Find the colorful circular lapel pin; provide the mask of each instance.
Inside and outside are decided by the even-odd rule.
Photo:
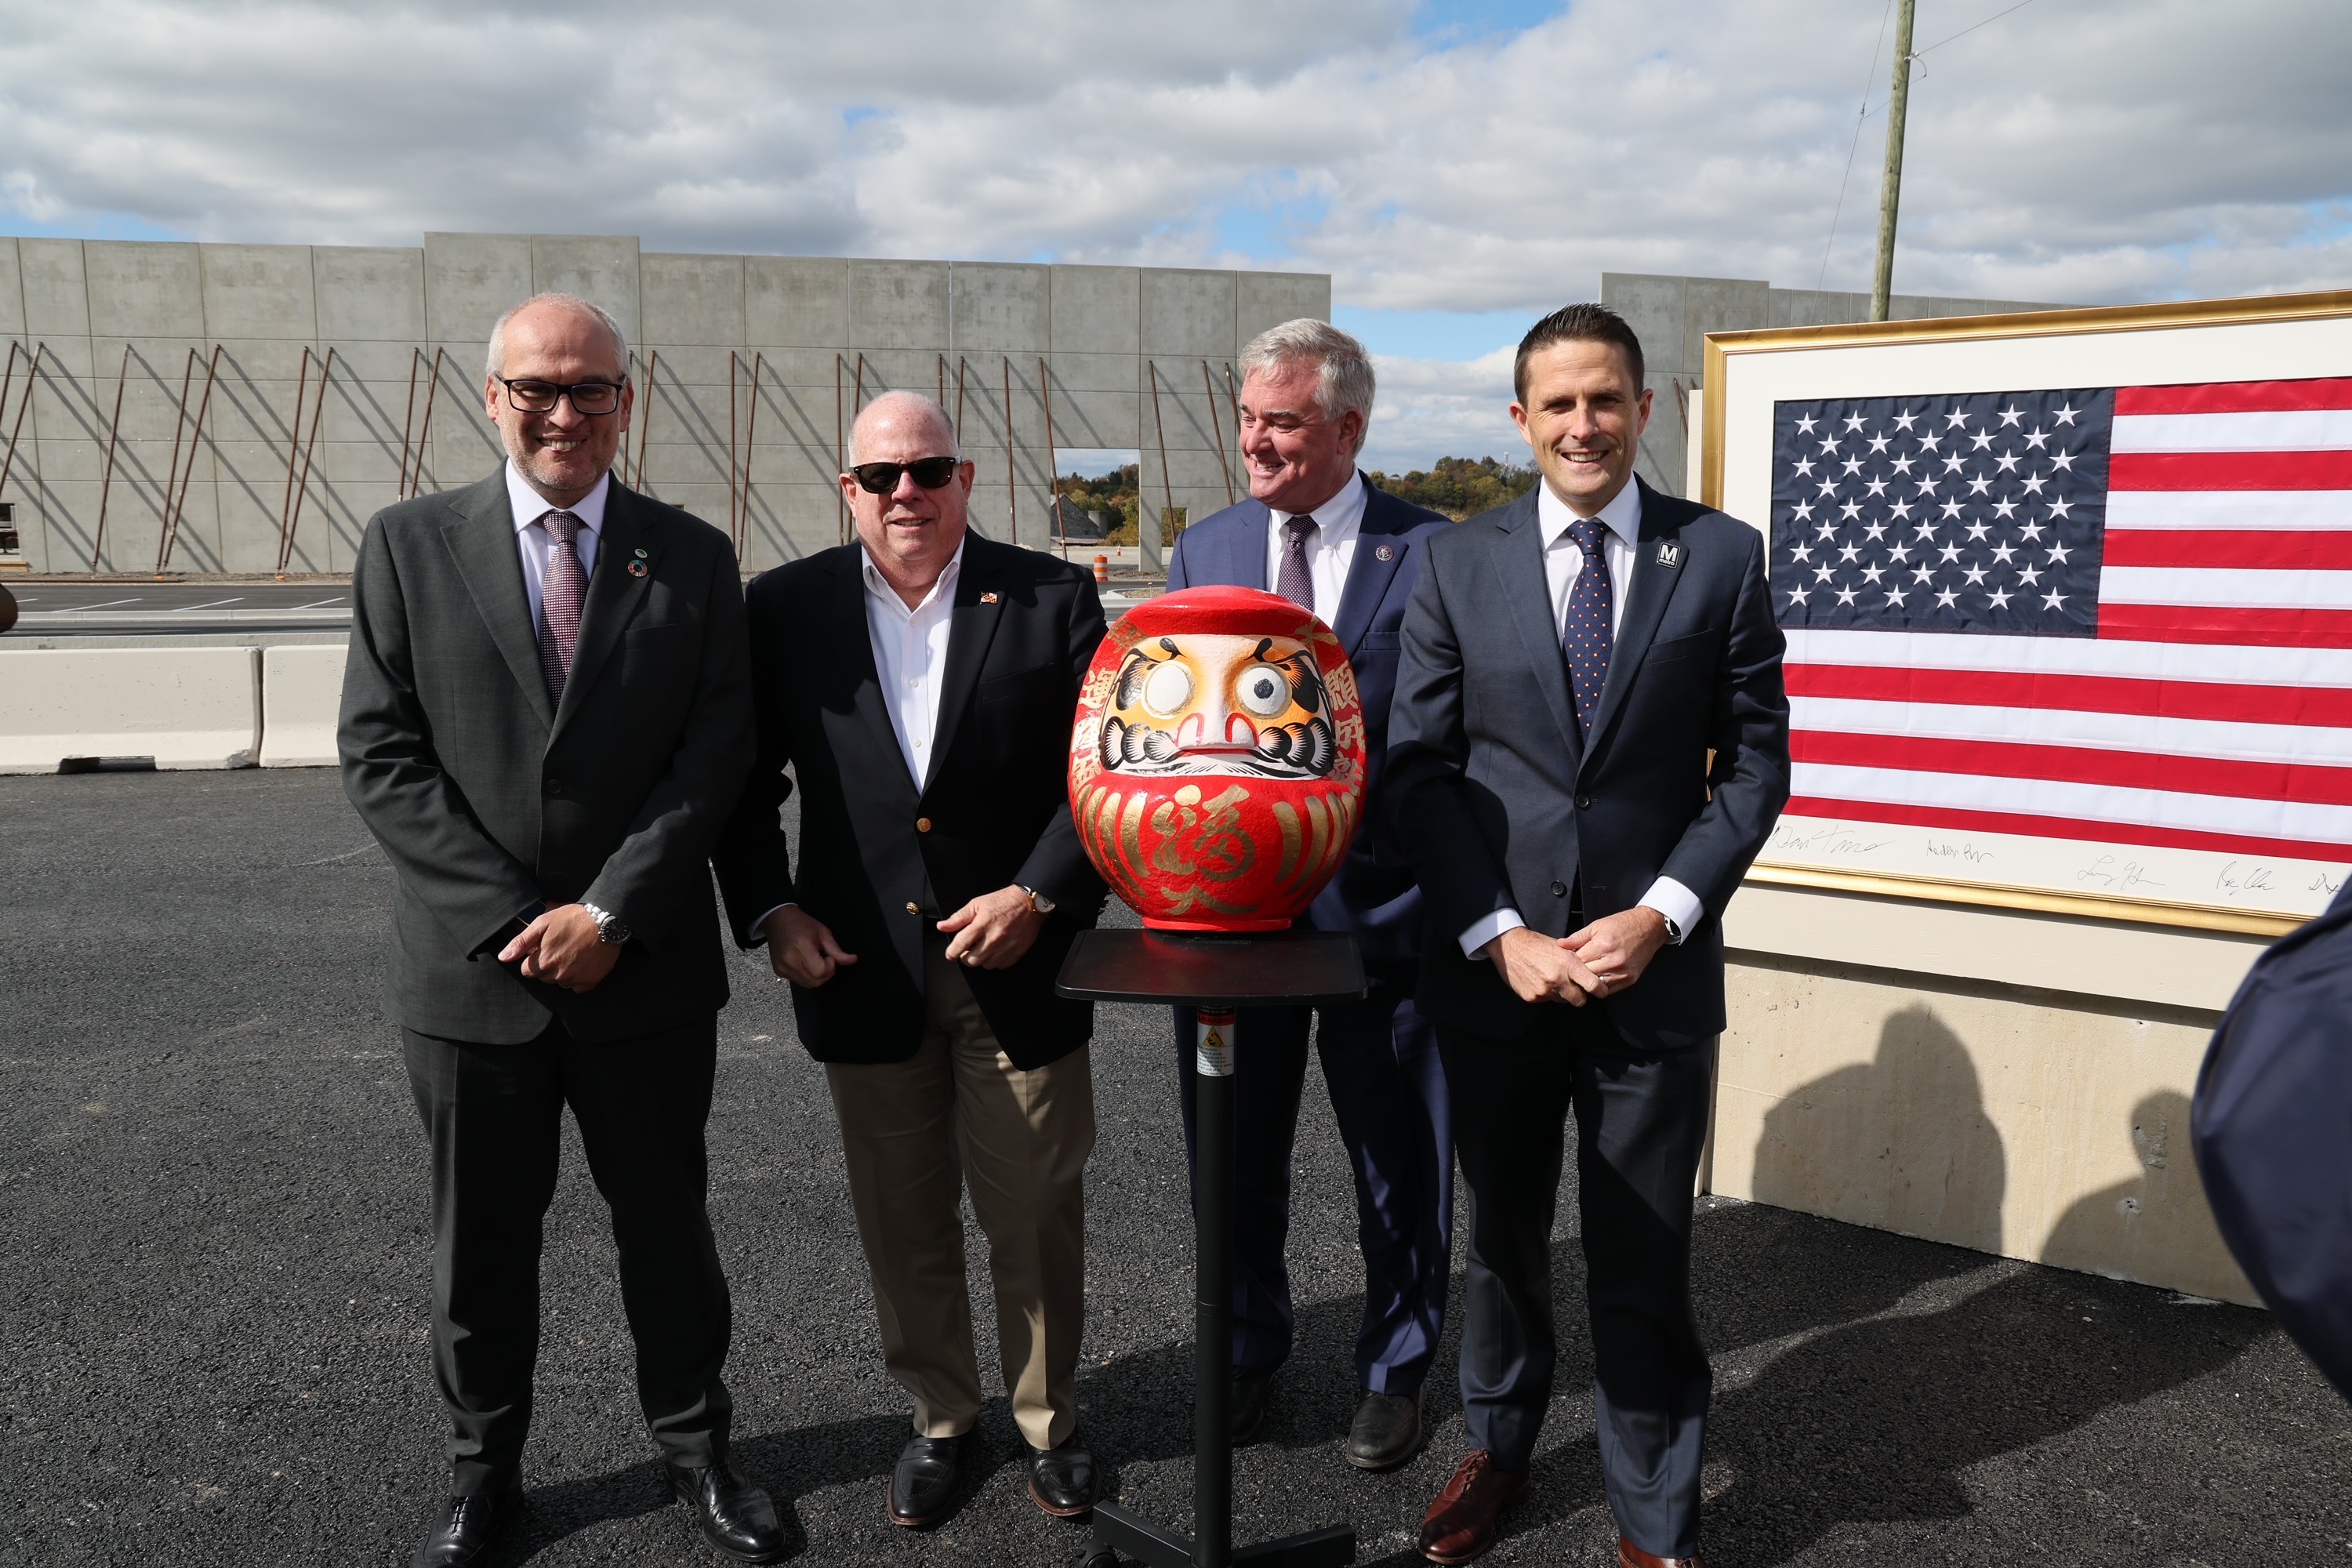
[[[1395,552],[1392,546],[1384,543],[1377,546],[1374,552],[1377,560],[1384,563],[1393,559]]]
[[[644,578],[648,574],[648,568],[644,560],[634,560],[628,563],[627,569],[632,577]]]

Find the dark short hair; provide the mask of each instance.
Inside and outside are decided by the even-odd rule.
[[[1613,344],[1622,350],[1629,361],[1636,398],[1644,385],[1644,358],[1638,338],[1629,324],[1615,312],[1597,303],[1578,303],[1563,307],[1539,320],[1522,338],[1514,362],[1515,397],[1524,405],[1527,394],[1526,375],[1528,360],[1535,353],[1562,342],[1596,342]]]

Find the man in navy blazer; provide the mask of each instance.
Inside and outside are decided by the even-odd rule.
[[[1574,1109],[1601,1466],[1626,1568],[1696,1563],[1703,1431],[1712,1381],[1687,1286],[1692,1196],[1708,1117],[1716,1041],[1726,1023],[1721,913],[1789,795],[1788,709],[1759,531],[1707,507],[1660,494],[1633,478],[1633,456],[1650,409],[1638,339],[1618,316],[1579,304],[1538,321],[1519,345],[1513,413],[1544,477],[1535,491],[1432,541],[1408,612],[1391,729],[1387,793],[1428,903],[1420,1004],[1438,1028],[1471,1220],[1460,1381],[1470,1452],[1426,1514],[1421,1545],[1432,1562],[1464,1563],[1488,1549],[1501,1511],[1523,1497],[1556,1365],[1549,1250],[1568,1112]]]
[[[1449,1277],[1452,1155],[1444,1079],[1433,1031],[1413,1003],[1422,940],[1419,891],[1391,836],[1376,827],[1389,709],[1396,678],[1401,621],[1428,540],[1452,526],[1447,519],[1376,489],[1355,468],[1373,402],[1374,373],[1361,343],[1323,321],[1301,318],[1267,330],[1244,349],[1238,426],[1252,499],[1192,524],[1178,537],[1169,588],[1225,584],[1279,592],[1311,609],[1335,629],[1357,674],[1368,735],[1367,821],[1339,873],[1298,924],[1357,936],[1372,988],[1365,1001],[1322,1007],[1315,1042],[1355,1182],[1367,1296],[1354,1353],[1360,1396],[1344,1454],[1360,1468],[1386,1469],[1409,1459],[1421,1442],[1419,1393],[1439,1338]],[[1235,1441],[1249,1442],[1264,1423],[1272,1375],[1292,1349],[1293,1315],[1286,1262],[1290,1165],[1314,1013],[1304,1007],[1244,1010],[1237,1023],[1237,1144],[1234,1342]],[[1193,1016],[1179,1008],[1175,1023],[1189,1158],[1193,1156]]]

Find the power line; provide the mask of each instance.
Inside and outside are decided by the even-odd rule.
[[[1820,274],[1817,278],[1817,290],[1822,287],[1846,191],[1863,126],[1871,112],[1869,106],[1870,90],[1875,77],[1877,53],[1884,44],[1886,23],[1892,10],[1894,0],[1887,0],[1882,14],[1882,23],[1866,73],[1855,129],[1833,213]]]
[[[2016,0],[2016,3],[1991,16],[1940,40],[1937,43],[1913,52],[1911,58],[1916,60],[1926,54],[1984,26],[2032,4],[2034,0]]]

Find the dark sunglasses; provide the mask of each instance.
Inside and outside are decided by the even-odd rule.
[[[892,462],[870,462],[853,466],[850,471],[863,489],[871,494],[887,495],[894,491],[902,474],[911,474],[918,485],[926,489],[938,489],[949,484],[956,473],[961,459],[952,456],[934,456],[902,464]]]
[[[530,378],[509,379],[500,376],[509,405],[520,412],[541,413],[551,411],[561,398],[568,397],[579,415],[592,416],[609,415],[619,407],[622,387],[617,384],[597,381],[564,384]]]

